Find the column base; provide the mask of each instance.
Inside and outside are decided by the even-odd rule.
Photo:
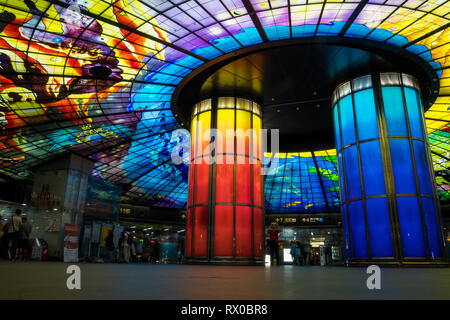
[[[212,259],[202,258],[186,258],[185,262],[186,264],[219,265],[239,265],[246,266],[255,265],[259,265],[263,266],[265,261],[261,258],[227,258],[223,257],[225,258],[216,258]]]
[[[445,259],[406,259],[402,260],[386,259],[373,259],[369,260],[361,259],[350,259],[345,262],[345,266],[352,267],[366,267],[370,265],[377,265],[381,267],[396,267],[429,268],[443,268],[450,267],[450,262]]]

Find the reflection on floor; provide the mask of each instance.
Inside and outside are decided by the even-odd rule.
[[[81,271],[81,290],[67,290],[66,285],[67,276],[66,269],[70,264],[58,262],[16,262],[0,261],[0,299],[220,299],[406,299],[450,299],[450,268],[436,269],[402,269],[386,268],[381,270],[381,290],[368,290],[366,284],[368,276],[364,268],[326,267],[312,266],[306,267],[284,266],[267,268],[263,267],[168,265],[130,264],[79,264]]]

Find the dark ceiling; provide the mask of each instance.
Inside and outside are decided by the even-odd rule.
[[[318,43],[316,44],[301,44],[269,48],[237,59],[214,70],[206,77],[204,72],[201,76],[192,78],[187,90],[182,91],[184,104],[188,101],[196,102],[214,96],[238,96],[254,99],[263,106],[264,118],[264,127],[270,129],[280,129],[280,151],[287,152],[328,149],[334,148],[334,140],[331,107],[331,94],[338,84],[349,79],[376,71],[399,71],[409,73],[419,78],[426,87],[430,80],[425,71],[403,55],[396,54],[387,51],[367,50],[346,46]]]

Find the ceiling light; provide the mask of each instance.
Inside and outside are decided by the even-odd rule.
[[[217,27],[214,27],[209,30],[211,34],[216,35],[220,35],[222,33],[222,29],[221,29]]]

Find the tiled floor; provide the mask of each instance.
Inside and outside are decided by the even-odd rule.
[[[68,276],[65,269],[70,265],[59,262],[16,262],[0,261],[0,299],[169,299],[355,299],[450,299],[450,268],[432,269],[409,269],[386,268],[381,270],[381,290],[368,290],[366,284],[368,276],[364,268],[326,267],[304,267],[284,266],[267,268],[263,267],[172,265],[122,264],[79,264],[81,271],[81,290],[67,290],[66,283]]]

